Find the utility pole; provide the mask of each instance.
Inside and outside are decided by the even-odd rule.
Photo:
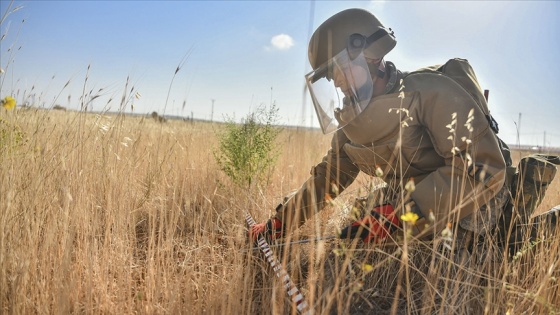
[[[211,122],[213,122],[214,106],[215,99],[211,99],[212,103],[211,112]]]
[[[517,143],[519,149],[520,146],[520,126],[522,113],[520,112],[518,117],[517,130]]]
[[[545,149],[546,145],[546,130],[544,131],[543,142],[543,150]]]

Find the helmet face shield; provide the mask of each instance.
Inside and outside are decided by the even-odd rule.
[[[361,49],[357,51],[346,49],[313,71],[306,75],[306,81],[323,133],[326,134],[337,130],[345,126],[361,113],[369,103],[373,95],[373,81],[368,65]]]

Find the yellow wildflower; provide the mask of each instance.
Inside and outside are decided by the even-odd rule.
[[[399,217],[404,222],[409,222],[413,224],[415,224],[419,217],[418,214],[409,211]]]
[[[373,270],[373,266],[369,264],[365,263],[363,265],[362,263],[362,267],[361,265],[363,271],[367,273],[368,272],[372,271]]]
[[[13,97],[9,96],[6,96],[5,98],[1,100],[1,105],[8,110],[10,110],[16,107],[16,101]]]
[[[340,248],[337,248],[332,251],[336,256],[342,256],[344,254],[344,250]]]

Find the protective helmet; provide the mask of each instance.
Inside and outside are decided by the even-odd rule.
[[[336,14],[321,24],[315,31],[310,40],[308,48],[308,56],[313,71],[306,75],[306,80],[319,120],[322,129],[325,134],[343,127],[364,110],[373,96],[373,84],[378,74],[377,66],[379,61],[396,46],[396,40],[391,29],[386,29],[376,17],[368,11],[361,9],[348,9]]]

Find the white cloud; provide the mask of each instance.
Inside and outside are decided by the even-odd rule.
[[[291,48],[294,44],[294,41],[292,37],[286,34],[280,34],[272,37],[271,42],[273,48],[280,50],[287,50]]]

